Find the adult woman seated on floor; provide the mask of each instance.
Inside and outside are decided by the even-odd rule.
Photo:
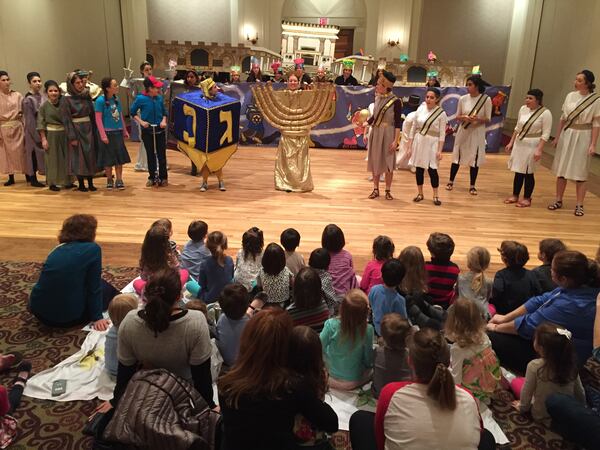
[[[152,275],[145,288],[144,293],[147,303],[144,309],[131,311],[121,322],[118,333],[118,360],[117,380],[111,405],[115,406],[126,388],[129,381],[143,363],[143,368],[165,369],[182,378],[191,382],[210,407],[214,409],[211,369],[211,345],[208,326],[205,315],[200,311],[182,309],[178,307],[182,288],[178,270],[170,267]],[[104,412],[111,408],[105,404],[99,408]]]
[[[596,297],[600,291],[600,276],[597,263],[588,259],[585,255],[577,251],[561,251],[554,256],[551,267],[552,279],[559,286],[552,291],[531,298],[523,305],[506,315],[496,314],[487,325],[488,333],[494,350],[499,358],[501,365],[519,373],[525,373],[528,363],[537,357],[532,343],[536,327],[543,322],[550,322],[558,324],[572,332],[572,337],[581,366],[591,356],[596,305]]]
[[[58,237],[60,244],[51,251],[44,264],[39,278],[32,290],[29,301],[29,311],[44,324],[53,327],[71,327],[92,321],[96,330],[105,331],[110,323],[103,318],[102,312],[106,310],[109,302],[119,292],[101,278],[102,268],[102,258],[100,246],[94,242],[97,228],[97,221],[95,217],[87,214],[78,214],[65,219]]]
[[[229,372],[218,380],[219,402],[223,418],[223,450],[286,450],[295,448],[293,429],[296,415],[300,414],[317,429],[327,432],[335,432],[338,428],[338,418],[332,408],[314,395],[312,387],[306,385],[302,378],[288,368],[289,350],[290,339],[293,323],[288,313],[278,307],[270,307],[255,314],[246,325],[242,334],[237,362]]]
[[[450,369],[450,350],[442,334],[430,328],[423,328],[408,339],[408,361],[414,372],[415,381],[393,382],[386,385],[379,396],[376,414],[366,411],[358,411],[350,417],[350,434],[351,442],[353,450],[394,450],[433,449],[458,450],[495,449],[495,442],[491,433],[483,428],[477,401],[468,390],[455,385]]]

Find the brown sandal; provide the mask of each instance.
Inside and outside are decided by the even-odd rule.
[[[385,199],[388,200],[392,200],[394,199],[390,192],[390,190],[385,190]]]
[[[372,192],[368,197],[368,199],[374,199],[378,197],[379,197],[379,189],[375,188]]]
[[[518,203],[518,198],[514,196],[513,196],[506,198],[504,201],[505,204],[513,204]]]

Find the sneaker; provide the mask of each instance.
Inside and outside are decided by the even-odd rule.
[[[208,187],[207,182],[203,182],[200,188],[200,191],[203,192],[207,191],[208,189]]]
[[[124,182],[121,180],[117,180],[115,184],[115,187],[120,190],[124,190],[125,188]]]
[[[112,190],[114,186],[112,179],[112,177],[108,182],[107,180],[106,189],[108,190]]]
[[[222,191],[226,191],[226,189],[223,181],[219,181],[219,190]]]
[[[155,183],[154,180],[150,179],[148,179],[146,183],[146,187],[150,187],[154,186]]]

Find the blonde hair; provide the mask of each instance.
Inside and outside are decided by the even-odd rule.
[[[108,305],[108,311],[109,317],[112,322],[114,326],[118,328],[125,317],[129,312],[138,308],[138,300],[135,294],[117,294]]]
[[[486,323],[479,307],[475,302],[461,297],[449,308],[447,319],[445,325],[445,332],[448,338],[456,343],[461,347],[468,347],[472,345],[477,345],[482,343],[485,335],[485,329]]]
[[[359,289],[352,289],[346,293],[340,306],[339,317],[341,324],[341,337],[348,340],[354,345],[358,337],[363,338],[366,333],[369,310],[369,300],[365,293]]]
[[[489,267],[491,257],[490,253],[486,248],[480,247],[472,247],[467,254],[467,266],[469,270],[475,274],[471,283],[471,289],[476,293],[480,292],[485,285],[485,272]]]

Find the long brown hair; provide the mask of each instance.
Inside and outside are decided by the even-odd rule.
[[[328,375],[323,358],[322,345],[319,336],[314,330],[309,327],[300,325],[293,328],[290,339],[289,356],[289,365],[292,370],[301,375],[309,388],[313,389],[317,398],[323,399],[328,387]]]
[[[406,270],[405,275],[400,286],[401,290],[407,294],[419,294],[427,292],[428,288],[427,283],[427,274],[425,268],[425,261],[422,251],[417,246],[408,246],[402,250],[398,258],[403,264]]]
[[[367,327],[367,320],[369,312],[369,300],[365,293],[359,289],[353,289],[348,291],[340,305],[339,316],[341,323],[341,335],[342,339],[350,340],[353,345],[358,337],[364,338]]]
[[[224,267],[225,263],[225,254],[224,252],[227,248],[227,237],[222,232],[218,231],[214,231],[208,234],[206,242],[206,246],[210,252],[212,256],[217,262],[220,266]]]
[[[485,285],[485,272],[489,267],[491,256],[489,251],[483,247],[472,247],[467,253],[467,266],[470,271],[474,273],[474,275],[471,284],[471,289],[478,294]]]
[[[167,268],[153,274],[144,289],[144,293],[147,303],[143,311],[143,318],[146,324],[155,334],[155,336],[164,331],[169,327],[171,315],[173,307],[180,298],[181,294],[181,282],[178,269]]]
[[[427,384],[427,395],[431,398],[436,401],[439,407],[444,410],[456,410],[456,389],[454,383],[453,377],[448,368],[450,364],[450,353],[449,348],[440,332],[429,328],[422,328],[408,338],[409,360],[413,368],[416,377],[419,382]]]
[[[486,324],[480,308],[474,301],[460,297],[448,311],[447,319],[445,325],[445,332],[449,339],[455,342],[462,348],[482,343],[484,338],[484,332]]]
[[[237,409],[240,396],[246,396],[261,397],[271,399],[277,399],[289,381],[288,356],[290,336],[293,328],[293,322],[287,311],[279,308],[269,308],[256,313],[247,323],[241,335],[239,352],[237,360],[232,369],[218,380],[218,389],[229,406]]]
[[[146,233],[142,246],[139,264],[142,271],[151,273],[168,268],[169,266],[169,258],[171,252],[169,242],[169,237],[167,231],[162,227],[151,227]]]
[[[549,322],[544,322],[537,327],[535,333],[535,345],[539,349],[544,362],[542,375],[549,381],[556,383],[560,385],[564,385],[576,379],[577,375],[577,359],[571,333],[565,327]]]

